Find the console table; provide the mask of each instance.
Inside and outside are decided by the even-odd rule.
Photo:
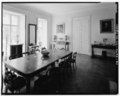
[[[64,49],[68,51],[69,51],[69,46],[70,42],[62,41],[55,41],[57,42],[52,42],[52,48]]]
[[[92,57],[96,56],[94,54],[94,48],[107,49],[115,50],[116,48],[116,46],[114,45],[109,45],[97,44],[93,44],[92,46],[91,44],[92,50]]]

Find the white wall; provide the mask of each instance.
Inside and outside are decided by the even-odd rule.
[[[114,33],[100,33],[100,20],[105,19],[110,19],[108,18],[116,20],[115,19],[115,12],[116,12],[114,8],[110,8],[106,9],[97,11],[96,12],[93,16],[92,14],[91,23],[92,23],[91,30],[91,43],[94,44],[94,41],[98,41],[103,42],[103,38],[108,38],[108,40],[109,42],[114,44],[115,42],[115,28],[114,29]],[[109,50],[105,50],[107,51],[107,55],[110,56],[115,56],[115,51]],[[102,50],[98,49],[95,49],[95,54],[96,54],[100,55]],[[115,24],[115,20],[114,23]],[[113,26],[115,27],[115,25]]]
[[[53,17],[53,34],[52,34],[52,38],[54,35],[57,35],[58,36],[58,38],[61,38],[62,37],[64,38],[65,37],[65,35],[68,35],[69,36],[68,38],[70,42],[71,43],[71,34],[73,33],[71,32],[72,30],[71,30],[71,17],[70,16],[69,17],[66,17],[66,16],[57,16],[57,17]],[[57,33],[57,26],[59,24],[65,23],[65,34]],[[70,44],[70,48],[71,48],[71,44]],[[72,50],[70,49],[70,50]]]
[[[65,23],[65,33],[69,35],[70,39],[70,50],[72,50],[72,34],[71,36],[72,32],[72,19],[75,17],[79,17],[90,16],[90,26],[91,30],[90,28],[91,37],[90,35],[91,39],[91,44],[93,44],[95,40],[96,41],[101,41],[104,39],[102,38],[107,38],[109,39],[111,43],[115,43],[115,32],[113,33],[104,34],[100,34],[100,20],[104,19],[108,19],[112,18],[115,19],[115,15],[116,9],[114,2],[113,4],[114,5],[108,8],[104,7],[106,8],[98,8],[100,9],[96,8],[91,10],[86,11],[82,11],[75,13],[68,14],[63,16],[54,16],[53,19],[53,34],[51,35],[57,34],[56,31],[56,25],[60,23]],[[114,56],[115,55],[114,52],[110,52],[111,50],[108,53],[108,55]],[[95,49],[96,54],[100,55],[101,54],[101,50],[97,50],[97,53]]]
[[[16,8],[14,5],[14,7],[8,4],[7,5],[3,4],[3,9],[4,9],[15,12],[24,14],[26,17],[26,24],[25,28],[26,36],[26,49],[27,51],[28,41],[28,24],[37,24],[37,18],[40,18],[47,19],[48,23],[48,48],[50,47],[50,43],[49,42],[51,42],[52,38],[51,39],[52,35],[52,16],[49,14],[45,13],[38,11],[40,12],[31,9],[27,10],[22,10],[24,9]]]

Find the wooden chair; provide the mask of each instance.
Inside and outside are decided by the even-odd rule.
[[[65,83],[67,73],[66,75],[67,72],[66,71],[65,61],[63,57],[62,59],[60,59],[58,63],[59,65],[58,69],[59,67],[59,84],[62,85]]]
[[[38,74],[36,75],[38,78],[34,83],[34,89],[35,93],[42,93],[40,94],[47,92],[48,90],[49,85],[48,87],[49,74],[49,71],[51,67],[52,66],[48,66],[48,67]]]
[[[76,62],[76,60],[77,52],[74,52],[71,60],[70,61],[72,65],[73,69],[77,69]]]
[[[53,65],[50,69],[49,67],[49,70],[46,71],[46,74],[42,75],[40,75],[38,80],[35,81],[34,86],[35,93],[44,94],[45,94],[54,93],[52,94],[56,93],[57,89],[58,90],[59,79],[58,78],[59,74],[58,76],[59,71],[58,73],[58,68],[55,68]]]
[[[26,81],[25,80],[23,77],[19,76],[16,75],[11,73],[12,72],[7,71],[9,72],[5,72],[5,77],[3,79],[6,89],[6,93],[5,91],[6,95],[8,92],[8,90],[12,92],[11,93],[15,94],[13,93],[18,92],[20,93],[20,89],[25,86]]]
[[[24,57],[25,56],[29,55],[29,52],[24,52],[22,53]]]
[[[67,73],[73,72],[72,71],[72,67],[71,69],[72,65],[71,67],[71,62],[70,62],[72,58],[72,54],[68,55],[65,59],[65,67],[67,71]]]

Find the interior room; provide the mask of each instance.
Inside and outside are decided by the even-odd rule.
[[[5,95],[8,94],[14,95],[13,94],[35,95],[42,94],[56,94],[60,95],[63,94],[67,95],[72,94],[118,94],[118,2],[55,2],[50,2],[52,3],[44,2],[2,2],[2,12],[1,17],[2,22],[1,43],[2,47],[1,54],[2,52],[1,73],[1,93]]]

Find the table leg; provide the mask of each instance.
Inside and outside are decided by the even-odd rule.
[[[30,94],[28,93],[30,93],[30,78],[27,78],[26,83],[27,83],[26,86],[26,93]]]
[[[94,57],[94,48],[92,46],[92,57]]]

